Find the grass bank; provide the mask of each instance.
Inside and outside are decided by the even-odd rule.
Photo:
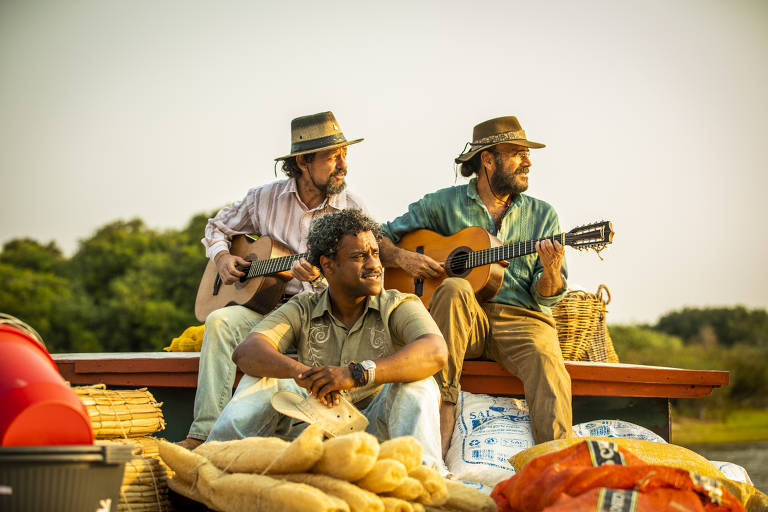
[[[709,443],[730,443],[763,441],[768,440],[768,409],[743,409],[731,411],[723,420],[704,420],[682,416],[678,413],[673,413],[671,431],[671,443],[682,445]]]

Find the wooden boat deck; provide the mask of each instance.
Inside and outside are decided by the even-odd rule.
[[[572,381],[574,423],[600,419],[620,419],[645,426],[669,440],[670,406],[670,398],[701,398],[710,394],[713,389],[729,384],[729,371],[695,370],[625,364],[565,361]],[[148,387],[158,400],[164,402],[163,409],[168,426],[162,435],[172,440],[182,439],[192,419],[192,405],[197,382],[199,352],[143,352],[139,353],[93,353],[51,354],[64,378],[74,385],[87,385],[101,383],[115,387]],[[464,391],[501,395],[523,395],[523,383],[494,361],[465,361],[461,384]]]

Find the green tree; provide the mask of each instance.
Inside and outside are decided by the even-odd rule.
[[[758,346],[768,346],[768,311],[761,309],[749,310],[741,305],[734,307],[698,308],[685,308],[679,311],[673,311],[662,316],[655,327],[659,331],[678,336],[688,343],[699,343],[714,339],[708,332],[713,331],[717,342],[729,346],[739,344],[744,344]]]
[[[666,353],[679,351],[683,346],[683,341],[679,337],[655,330],[647,326],[637,325],[612,325],[608,328],[615,349],[621,360],[638,364],[649,364],[658,357],[663,358]]]
[[[3,246],[2,252],[0,252],[0,262],[20,268],[47,273],[50,273],[61,276],[66,274],[67,268],[67,262],[58,246],[52,241],[45,246],[30,238],[21,238],[8,241]]]
[[[133,351],[158,350],[167,345],[187,327],[198,323],[194,316],[194,303],[200,278],[207,262],[200,239],[209,216],[202,213],[193,217],[183,230],[156,231],[146,228],[141,220],[117,221],[100,228],[92,237],[83,241],[72,260],[76,278],[82,281],[95,306],[93,329],[105,351]]]
[[[118,220],[99,228],[93,236],[80,242],[79,247],[71,262],[74,277],[81,282],[85,290],[93,299],[97,306],[109,299],[109,283],[129,271],[133,267],[140,256],[145,253],[162,250],[160,240],[155,232],[146,228],[140,218],[127,221]]]
[[[165,270],[171,267],[174,262],[170,254],[161,252],[144,254],[131,270],[109,283],[110,298],[105,302],[103,310],[105,315],[109,320],[104,324],[110,332],[104,332],[105,347],[111,351],[133,351],[158,350],[168,345],[173,337],[177,336],[187,327],[198,323],[194,317],[193,311],[187,302],[180,306],[174,303],[168,292],[170,287]]]
[[[100,346],[92,330],[91,314],[92,306],[87,296],[65,278],[51,273],[0,263],[0,311],[13,315],[33,327],[42,337],[50,352],[90,351],[99,350]]]

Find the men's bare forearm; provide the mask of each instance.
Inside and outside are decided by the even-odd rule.
[[[375,382],[381,384],[389,382],[411,382],[424,379],[433,375],[442,369],[447,363],[447,348],[446,343],[442,336],[428,334],[418,338],[390,356],[376,360]]]
[[[383,235],[379,243],[380,259],[382,263],[385,267],[400,267],[397,261],[398,257],[398,253],[403,249],[399,248],[387,237]]]
[[[536,286],[537,290],[542,297],[551,297],[557,295],[563,291],[564,283],[560,272],[555,273],[544,271]]]
[[[391,239],[383,237],[379,244],[380,258],[384,266],[390,268],[401,268],[413,277],[424,279],[435,279],[445,275],[444,266],[426,255],[403,249],[395,246]]]
[[[281,353],[261,334],[251,333],[246,338],[234,351],[232,358],[235,363],[245,374],[256,377],[294,378],[303,371],[307,370],[309,367]]]

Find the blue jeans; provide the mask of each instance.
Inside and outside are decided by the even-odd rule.
[[[217,310],[209,314],[206,321],[199,366],[197,390],[194,405],[194,419],[187,436],[201,440],[205,440],[219,415],[231,398],[236,372],[236,366],[232,360],[232,355],[236,347],[261,320],[265,316],[243,306],[228,306]]]
[[[447,472],[441,457],[439,410],[439,390],[433,377],[410,383],[386,383],[362,412],[369,421],[368,432],[378,438],[380,442],[392,438],[408,435],[415,437],[423,447],[423,463],[443,473]],[[245,375],[240,382],[232,399],[220,415],[209,435],[208,441],[224,441],[253,436],[276,436],[294,438],[307,425],[279,413],[271,405],[270,400],[273,394],[280,390],[289,390],[306,397],[308,392],[292,379],[260,378]]]

